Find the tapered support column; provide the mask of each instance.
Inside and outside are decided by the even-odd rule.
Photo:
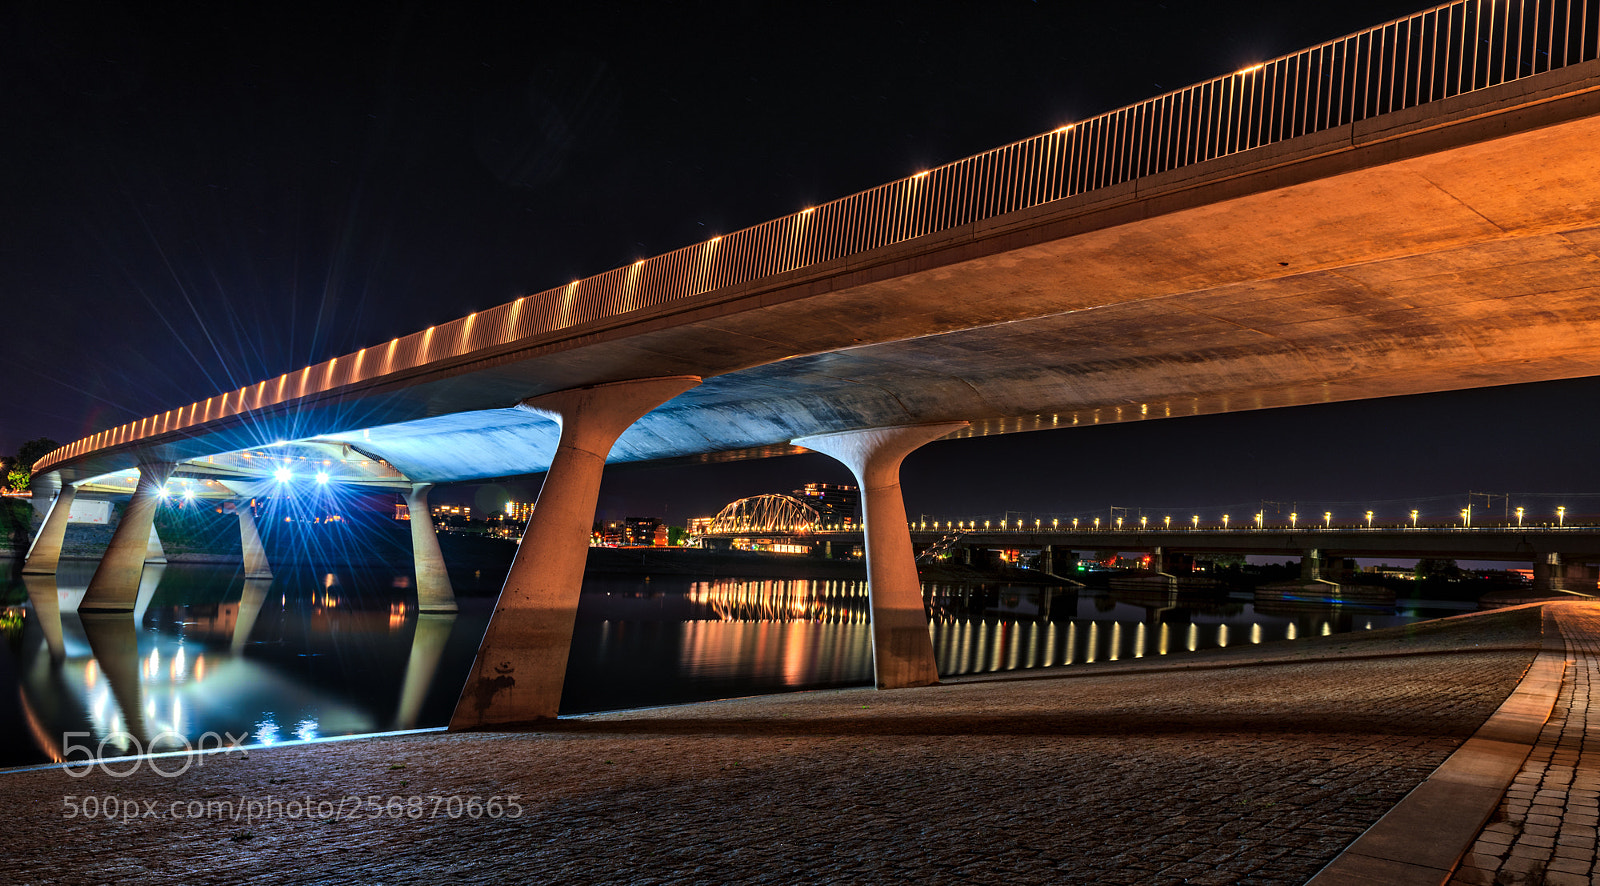
[[[235,510],[239,523],[245,579],[271,579],[273,576],[249,501],[235,503]]]
[[[160,493],[174,466],[166,463],[141,465],[138,484],[79,608],[79,612],[111,611],[132,612],[135,607],[140,576],[146,559],[154,516]]]
[[[929,685],[939,680],[899,482],[898,470],[906,454],[967,424],[962,422],[858,431],[800,438],[791,442],[832,456],[850,468],[861,488],[876,685],[881,689]]]
[[[441,613],[457,611],[457,606],[427,502],[428,493],[434,486],[429,483],[416,483],[406,497],[409,512],[417,588],[419,611]]]
[[[700,382],[696,377],[680,376],[615,383],[548,394],[525,402],[523,407],[558,421],[561,427],[559,443],[451,723],[452,731],[555,718],[558,709],[604,463],[616,439],[641,416]]]
[[[23,574],[54,574],[57,570],[72,503],[75,497],[76,486],[58,481],[59,489],[51,505],[42,527],[30,546],[23,569]]]
[[[164,564],[168,562],[157,530],[152,521],[149,534],[144,561],[147,564]]]

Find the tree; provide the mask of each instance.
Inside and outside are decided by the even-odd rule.
[[[60,446],[57,442],[47,437],[39,437],[23,443],[15,457],[5,460],[5,470],[4,475],[6,482],[13,490],[20,491],[28,489],[31,483],[31,468],[34,463]]]
[[[1426,558],[1418,560],[1414,568],[1414,577],[1420,581],[1438,581],[1458,579],[1462,576],[1462,572],[1453,559],[1445,559]]]

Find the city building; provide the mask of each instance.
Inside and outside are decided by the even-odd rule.
[[[603,525],[602,536],[605,544],[615,546],[666,546],[666,528],[659,519],[651,517],[629,517],[622,520],[606,521]]]
[[[535,502],[527,502],[507,501],[504,512],[506,519],[524,523],[532,516]]]
[[[823,483],[808,483],[803,488],[794,490],[791,494],[819,512],[822,524],[852,524],[859,521],[860,492],[858,487],[847,485]]]

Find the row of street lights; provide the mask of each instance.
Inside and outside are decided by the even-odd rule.
[[[924,521],[910,524],[910,528],[921,531],[933,530],[974,531],[979,529],[977,520],[955,521]],[[1030,527],[1021,519],[1014,521],[1001,519],[997,528],[1002,531],[1027,531]],[[1472,509],[1470,505],[1459,512],[1463,528],[1471,528]],[[1408,515],[1413,529],[1419,529],[1420,510],[1412,509]],[[1264,512],[1257,512],[1253,519],[1255,530],[1265,529]],[[1518,506],[1515,510],[1518,528],[1523,528],[1526,509]],[[1566,507],[1558,506],[1555,511],[1559,527],[1564,527]],[[1366,529],[1373,529],[1374,511],[1366,510],[1363,516]],[[1325,511],[1322,515],[1325,530],[1332,528],[1332,511]],[[1298,529],[1298,512],[1291,512],[1289,516],[1289,529]],[[1196,514],[1191,517],[1191,530],[1201,530],[1201,517]],[[1140,531],[1149,529],[1149,516],[1141,515],[1138,520]],[[1230,529],[1231,514],[1222,514],[1220,529]],[[1097,531],[1103,527],[1101,517],[1093,517],[1090,529]],[[1051,531],[1060,531],[1062,527],[1060,518],[1052,518],[1050,527]],[[1079,518],[1070,518],[1070,527],[1074,532],[1082,529]],[[1171,530],[1172,516],[1166,515],[1161,519],[1163,529]],[[1116,530],[1124,529],[1124,517],[1118,516],[1112,521]],[[981,528],[987,532],[995,529],[993,520],[983,520]],[[1042,519],[1035,518],[1031,530],[1043,531]]]

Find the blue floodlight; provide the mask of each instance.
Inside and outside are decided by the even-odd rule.
[[[287,468],[279,468],[274,472],[274,476],[279,483],[287,483],[291,478],[291,471]]]
[[[318,484],[326,485],[329,481],[329,476],[327,472],[323,471],[316,474],[316,480]]]

